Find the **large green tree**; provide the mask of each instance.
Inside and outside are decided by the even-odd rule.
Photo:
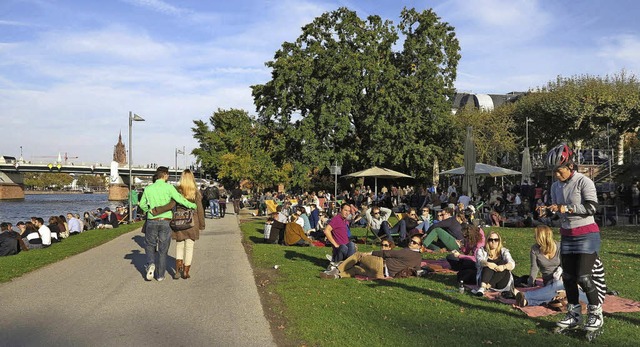
[[[530,143],[552,146],[561,141],[567,141],[579,146],[601,146],[604,139],[611,135],[618,146],[618,150],[622,153],[625,133],[637,132],[640,125],[640,81],[632,74],[623,71],[615,75],[602,77],[598,76],[583,75],[566,78],[559,77],[545,86],[529,93],[518,102],[513,114],[515,121],[524,127],[526,117],[533,119],[530,125]],[[610,134],[605,134],[608,129]]]
[[[285,42],[267,64],[272,70],[272,79],[265,84],[252,86],[259,121],[277,138],[273,155],[277,163],[287,156],[292,164],[305,166],[304,173],[318,172],[335,161],[343,164],[343,171],[351,171],[374,165],[381,165],[412,173],[419,177],[430,177],[432,163],[437,155],[442,155],[441,164],[450,161],[453,127],[449,126],[451,114],[451,100],[459,55],[459,45],[451,26],[444,22],[431,10],[420,12],[404,9],[398,26],[373,15],[364,20],[345,7],[322,15],[302,28],[302,33],[295,42]],[[401,45],[401,51],[393,51]]]
[[[201,146],[193,151],[203,169],[217,178],[229,183],[234,184],[246,179],[251,181],[261,187],[270,186],[276,183],[289,181],[287,173],[291,171],[288,166],[276,165],[272,157],[271,153],[280,141],[277,140],[278,135],[272,138],[266,128],[249,116],[246,111],[237,109],[224,110],[218,109],[209,119],[209,123],[199,120],[194,120],[193,134]]]

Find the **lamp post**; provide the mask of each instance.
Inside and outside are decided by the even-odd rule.
[[[131,223],[132,221],[132,207],[130,195],[132,194],[132,183],[133,179],[132,174],[132,127],[133,121],[145,121],[145,119],[140,116],[129,111],[129,128],[128,126],[129,136],[128,140],[129,144],[129,156],[128,160],[129,174],[129,182],[128,189],[129,187],[128,206],[128,222]]]
[[[177,158],[178,154],[180,154],[184,155],[185,154],[184,145],[182,150],[181,150],[176,147],[175,150],[175,178],[176,184],[178,181],[178,171]]]
[[[533,119],[526,117],[525,126],[525,131],[526,145],[527,149],[529,147],[528,142],[528,127],[529,123],[533,122]]]
[[[612,169],[613,151],[611,150],[610,143],[610,133],[609,131],[610,127],[610,123],[607,123],[607,149],[609,160],[608,159],[609,172],[609,176],[608,178],[610,184],[611,182]]]

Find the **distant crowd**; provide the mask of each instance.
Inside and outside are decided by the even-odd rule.
[[[15,224],[15,230],[13,224],[9,222],[1,222],[0,247],[0,256],[15,255],[22,251],[46,248],[67,238],[94,229],[111,229],[116,228],[121,224],[126,222],[127,210],[124,206],[117,206],[114,212],[108,207],[85,212],[82,217],[77,213],[70,212],[65,215],[54,216],[50,216],[47,221],[40,217],[31,217],[29,221],[20,221]]]

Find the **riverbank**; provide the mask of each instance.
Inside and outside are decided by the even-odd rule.
[[[82,191],[33,191],[25,190],[24,193],[26,195],[45,195],[64,194],[84,194],[84,192]],[[92,192],[98,194],[105,194],[108,192],[106,191],[102,192],[96,191]]]

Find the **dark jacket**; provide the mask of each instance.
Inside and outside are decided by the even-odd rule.
[[[382,257],[389,272],[389,276],[394,277],[399,272],[407,268],[410,268],[416,271],[420,270],[422,258],[421,252],[412,250],[408,248],[397,250],[385,250],[373,251],[371,255]]]
[[[19,246],[17,238],[10,234],[12,233],[17,234],[17,233],[10,231],[5,232],[0,232],[0,256],[14,255],[18,253]]]

